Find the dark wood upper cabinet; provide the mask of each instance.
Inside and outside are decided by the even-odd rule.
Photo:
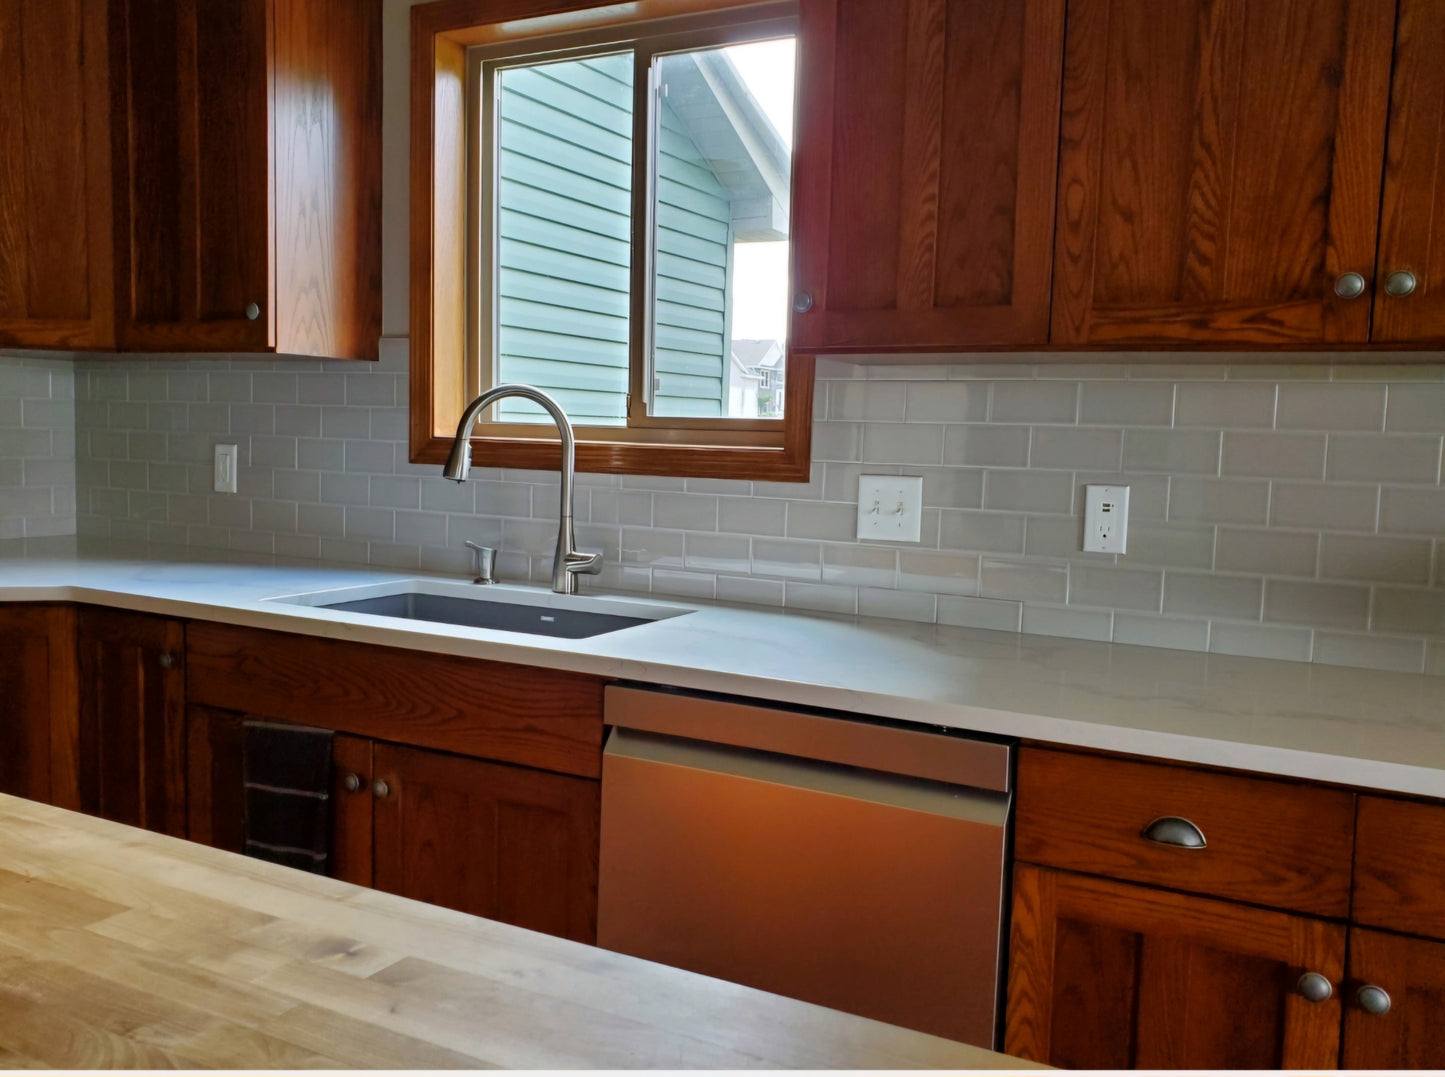
[[[1338,990],[1322,1001],[1310,1002],[1297,988],[1302,973],[1314,972],[1335,986],[1343,980],[1346,927],[1326,921],[1019,864],[1015,874],[1005,1052],[1025,1059],[1071,1069],[1334,1069],[1338,1063],[1342,1004]]]
[[[184,629],[182,623],[157,617],[88,607],[79,613],[77,632],[79,680],[79,727],[78,731],[79,809],[89,814],[180,837],[186,836],[186,755],[184,657]]]
[[[122,350],[270,352],[375,359],[380,332],[380,4],[336,0],[115,0],[111,21],[114,112],[116,335]]]
[[[0,347],[103,349],[113,345],[109,100],[105,0],[5,0],[0,3]]]
[[[1180,0],[1068,0],[1051,340],[1057,345],[1216,344],[1293,347],[1368,342],[1396,0]],[[1426,48],[1417,67],[1438,61]],[[1431,121],[1438,126],[1439,88]]]
[[[600,783],[592,780],[379,743],[374,747],[374,885],[381,890],[583,942],[595,943],[600,822]]]
[[[1445,60],[1445,0],[1400,0],[1376,279],[1372,339],[1378,342],[1403,344],[1445,341]]]
[[[1058,0],[801,0],[799,125],[795,156],[793,345],[802,352],[915,350],[1041,344],[1047,340],[1064,3]]]

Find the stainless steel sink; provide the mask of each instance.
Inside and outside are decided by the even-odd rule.
[[[436,623],[569,639],[588,638],[694,612],[691,608],[622,599],[559,595],[533,588],[505,585],[482,586],[419,579],[277,597],[269,601],[383,618]]]

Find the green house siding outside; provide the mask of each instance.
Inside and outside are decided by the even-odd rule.
[[[578,424],[623,424],[628,383],[632,59],[627,54],[504,71],[500,99],[498,334],[500,379],[537,385],[553,393]],[[718,417],[724,414],[731,208],[726,193],[676,119],[664,105],[659,153],[657,239],[656,414]],[[501,406],[501,419],[522,422],[541,415],[532,405],[508,401]]]

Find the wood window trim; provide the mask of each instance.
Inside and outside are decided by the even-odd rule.
[[[467,219],[467,48],[565,30],[586,29],[715,10],[726,0],[637,0],[624,4],[582,0],[438,0],[411,8],[410,394],[409,459],[414,464],[444,464],[467,397],[466,355],[467,229],[441,225]],[[577,439],[576,468],[588,472],[805,482],[809,479],[814,377],[814,356],[789,353],[785,415],[775,432],[739,431],[710,445],[700,433],[694,444],[685,423],[650,442]],[[472,436],[472,458],[478,466],[554,470],[560,465],[558,440],[539,429],[537,437]]]

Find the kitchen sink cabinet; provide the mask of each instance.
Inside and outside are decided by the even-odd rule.
[[[76,808],[76,779],[72,752],[76,734],[75,612],[69,607],[37,605],[0,606],[0,792]]]
[[[337,733],[332,744],[330,875],[353,883],[579,941],[595,942],[600,802],[599,781],[419,749]],[[238,853],[245,849],[242,731],[246,720],[260,716],[193,705],[187,711],[188,838]]]
[[[1005,1052],[1033,1061],[1080,1069],[1332,1069],[1337,1065],[1342,1004],[1337,993],[1315,1003],[1297,987],[1301,976],[1309,972],[1337,985],[1344,974],[1346,927],[1319,919],[1022,864],[1015,868],[1011,960]]]
[[[184,627],[181,621],[87,606],[79,611],[76,648],[79,678],[78,728],[75,752],[78,774],[78,809],[93,815],[177,836],[186,836]]]
[[[177,0],[114,0],[111,21],[113,83],[116,333],[121,350],[269,352],[375,360],[380,332],[380,5],[349,0],[228,0],[224,4]]]
[[[800,95],[794,207],[794,346],[804,352],[893,351],[1044,344],[1048,331],[1049,285],[1064,5],[1061,0],[802,0],[800,11]]]
[[[109,348],[113,343],[109,93],[107,55],[107,0],[0,0],[0,347],[88,350]]]
[[[381,890],[586,943],[596,942],[600,793],[599,781],[380,743],[375,746],[373,820],[374,885]]]

